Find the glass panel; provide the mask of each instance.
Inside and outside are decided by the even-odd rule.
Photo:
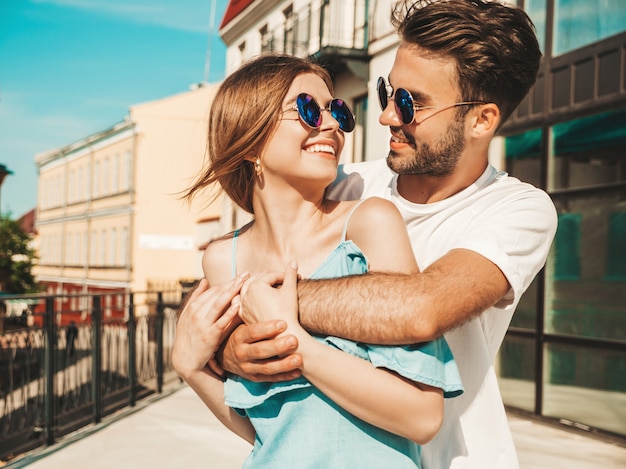
[[[535,351],[534,342],[531,340],[507,336],[504,341],[499,354],[499,363],[495,365],[499,375],[499,383],[504,403],[519,408],[530,411],[534,411],[535,403]]]
[[[544,367],[544,392],[543,415],[566,419],[626,436],[626,352],[600,350],[569,345],[552,345],[546,347]]]
[[[365,96],[355,99],[354,104],[354,110],[356,126],[353,135],[353,143],[354,147],[353,152],[353,162],[358,162],[363,161],[365,153],[364,144],[366,137],[366,127],[368,107],[368,98],[366,94]]]
[[[510,326],[532,330],[536,330],[537,306],[537,299],[538,285],[540,281],[539,277],[535,277],[528,289],[522,296],[513,316]]]
[[[626,260],[626,189],[612,194],[572,197],[564,201],[557,199],[556,204],[559,215],[559,227],[547,265],[546,309],[545,328],[547,332],[589,337],[626,340]]]
[[[598,0],[594,1],[584,0],[555,0],[555,18],[553,47],[554,55],[559,55],[614,35],[626,30],[626,3],[622,0]]]
[[[552,128],[553,138],[554,169],[550,183],[550,189],[557,189],[590,187],[612,183],[626,181],[626,110],[621,110],[600,114],[566,122],[556,125]]]
[[[527,0],[525,3],[525,10],[533,22],[536,28],[536,34],[542,53],[545,53],[546,20],[546,10],[547,12],[546,0]]]
[[[506,164],[506,171],[511,175],[521,180],[532,184],[541,188],[541,163],[542,129],[535,129],[524,133],[506,137],[505,142]]]

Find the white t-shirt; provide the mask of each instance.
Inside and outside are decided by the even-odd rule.
[[[340,166],[338,178],[328,192],[328,198],[345,200],[379,196],[394,202],[404,217],[418,265],[422,271],[452,249],[462,248],[477,252],[497,265],[508,279],[511,289],[501,301],[464,325],[445,334],[460,371],[465,391],[460,397],[445,400],[444,423],[434,440],[423,447],[422,458],[425,469],[453,468],[458,469],[514,469],[519,467],[516,452],[499,390],[493,363],[520,298],[545,262],[556,230],[556,213],[554,205],[546,193],[489,166],[478,180],[464,190],[444,200],[429,204],[414,204],[401,197],[397,191],[397,175],[388,168],[385,160]]]

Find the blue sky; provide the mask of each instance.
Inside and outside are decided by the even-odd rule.
[[[128,113],[129,106],[186,91],[192,84],[205,80],[212,82],[220,81],[224,76],[225,46],[216,33],[228,0],[0,0],[0,164],[6,165],[14,173],[6,177],[1,188],[0,210],[16,218],[36,206],[37,174],[34,158],[35,154],[74,142],[123,120]],[[209,56],[210,66],[204,66]]]

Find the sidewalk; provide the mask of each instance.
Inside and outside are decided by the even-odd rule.
[[[249,445],[223,428],[188,387],[180,385],[172,388],[161,398],[155,398],[140,402],[134,410],[109,418],[98,426],[77,432],[52,447],[30,453],[6,466],[11,469],[26,467],[30,469],[102,469],[114,467],[118,469],[166,469],[182,467],[186,469],[239,469],[250,450]],[[626,448],[599,441],[593,438],[573,433],[516,416],[510,414],[510,422],[518,450],[522,469],[626,469]]]

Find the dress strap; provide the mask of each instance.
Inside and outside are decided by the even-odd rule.
[[[236,254],[237,240],[239,233],[240,229],[238,229],[234,231],[233,236],[231,254],[231,278],[235,278],[237,274],[236,258]]]
[[[362,199],[352,208],[346,219],[342,235],[341,242],[347,241],[346,240],[347,230],[349,221],[353,214],[356,210],[366,199]]]

